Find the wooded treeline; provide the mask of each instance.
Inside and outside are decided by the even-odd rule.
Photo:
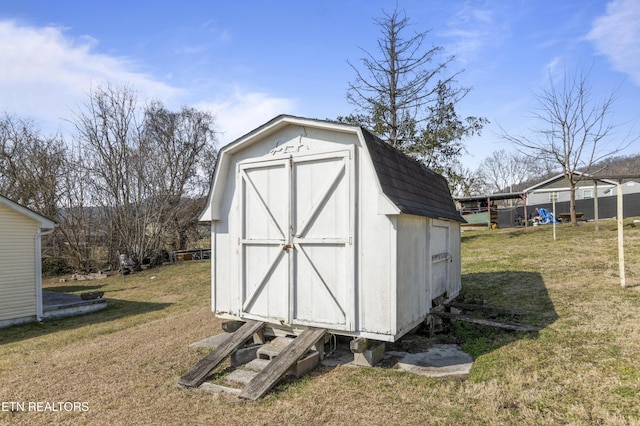
[[[141,105],[133,88],[105,85],[91,90],[87,100],[68,120],[74,130],[72,138],[68,140],[59,135],[45,136],[35,123],[27,119],[6,114],[0,118],[0,194],[56,221],[58,226],[54,232],[43,239],[44,270],[52,272],[85,271],[110,266],[117,269],[121,254],[132,261],[134,269],[145,263],[152,265],[161,262],[165,251],[182,250],[196,243],[199,238],[197,218],[205,203],[210,177],[216,158],[216,137],[213,115],[186,106],[172,112],[157,100]]]

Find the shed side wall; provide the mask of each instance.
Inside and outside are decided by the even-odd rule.
[[[396,217],[379,214],[378,207],[379,192],[376,183],[376,176],[371,161],[362,155],[359,162],[360,166],[358,175],[360,192],[358,215],[359,221],[359,233],[357,241],[357,248],[359,267],[357,301],[359,316],[359,331],[391,336],[395,336],[396,322],[395,306],[396,302],[396,254],[395,250],[396,238]]]
[[[35,236],[37,232],[37,226],[36,222],[24,216],[5,206],[0,205],[0,321],[37,315],[35,263]]]
[[[429,278],[430,268],[427,260],[429,256],[428,237],[428,219],[424,217],[411,215],[398,215],[398,226],[397,255],[398,259],[397,300],[397,332],[404,332],[423,320],[428,310],[426,301],[430,282]]]

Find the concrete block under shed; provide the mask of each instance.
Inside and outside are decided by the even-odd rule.
[[[379,344],[369,344],[368,349],[365,350],[359,353],[354,353],[354,359],[353,364],[361,366],[374,366],[384,359],[385,351],[385,342],[379,342]]]
[[[257,357],[257,351],[263,344],[253,344],[242,348],[240,348],[231,354],[231,366],[234,367],[241,365],[246,364],[253,360]]]
[[[251,361],[244,366],[245,369],[257,372],[261,371],[269,364],[270,360],[255,358],[255,359]]]
[[[189,344],[189,347],[200,347],[212,349],[216,348],[229,337],[227,333],[219,333],[221,334],[214,335],[196,342]]]
[[[257,351],[257,357],[263,359],[273,359],[283,351],[294,339],[286,337],[276,337],[276,338],[265,344]]]
[[[243,321],[226,321],[221,324],[221,328],[227,333],[232,333],[238,330],[241,326],[245,324],[245,322]]]
[[[319,364],[320,358],[320,352],[313,350],[315,351],[309,351],[306,356],[299,360],[296,364],[287,371],[287,375],[292,375],[298,378],[302,376],[308,372],[312,370]]]
[[[241,369],[232,371],[226,378],[226,381],[234,383],[238,383],[240,384],[247,385],[258,373],[254,371],[247,370]]]

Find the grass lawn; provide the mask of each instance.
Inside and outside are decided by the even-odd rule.
[[[597,234],[592,223],[557,227],[557,241],[552,240],[551,227],[463,232],[463,298],[482,299],[489,305],[533,311],[519,321],[542,327],[539,333],[510,332],[461,322],[454,325],[455,338],[475,360],[469,379],[433,379],[381,368],[322,367],[299,380],[281,385],[257,402],[242,401],[233,396],[178,388],[177,379],[207,352],[187,344],[220,332],[220,323],[209,310],[209,261],[184,262],[128,276],[89,282],[46,283],[45,288],[75,293],[100,289],[110,301],[107,310],[79,317],[0,329],[0,424],[98,424],[113,425],[152,424],[416,424],[507,424],[599,424],[616,425],[640,424],[640,285],[640,224],[628,220],[624,226],[628,289],[620,289],[617,260],[617,235],[614,221],[602,222]],[[79,411],[6,412],[10,402],[27,403],[84,402]]]

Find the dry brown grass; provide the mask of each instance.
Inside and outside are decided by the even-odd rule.
[[[536,313],[522,320],[543,327],[537,335],[500,331],[470,324],[455,325],[455,337],[476,360],[469,380],[432,379],[380,368],[322,368],[300,380],[281,385],[259,402],[245,402],[228,395],[213,395],[176,386],[177,378],[206,353],[186,345],[219,331],[219,322],[209,312],[209,263],[191,262],[148,271],[122,280],[116,277],[75,288],[68,283],[49,285],[77,292],[99,286],[111,300],[108,310],[80,317],[0,330],[0,401],[36,402],[87,401],[89,412],[0,412],[0,423],[23,424],[242,424],[531,424],[640,424],[640,287],[620,289],[617,275],[615,222],[601,224],[603,229],[596,235],[591,224],[558,228],[558,241],[552,242],[550,228],[469,232],[463,235],[463,295],[468,298],[483,297],[488,304],[532,310]],[[630,221],[625,226],[629,284],[640,282],[640,227]]]

